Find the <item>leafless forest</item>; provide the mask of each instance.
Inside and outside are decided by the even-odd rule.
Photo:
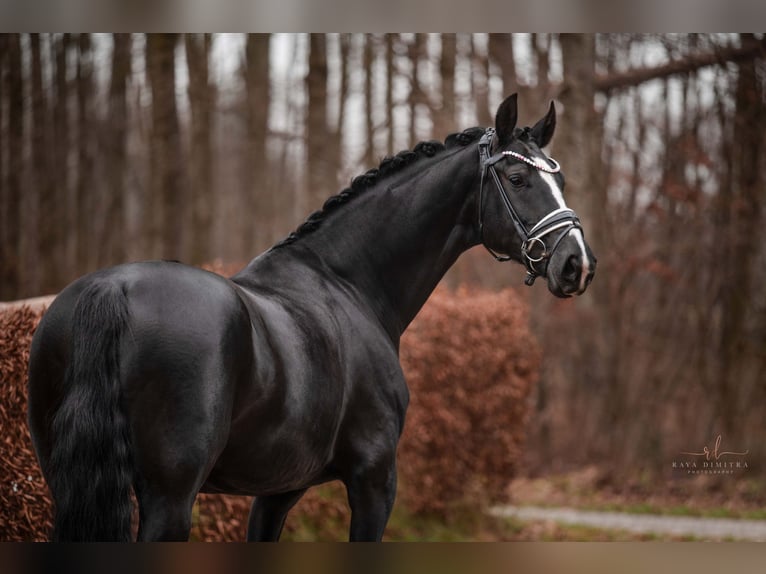
[[[475,125],[489,125],[502,96],[518,91],[523,124],[541,117],[551,100],[556,101],[560,125],[550,151],[566,173],[568,203],[579,212],[600,267],[590,292],[576,301],[555,301],[541,285],[524,289],[521,268],[498,265],[480,248],[465,255],[444,281],[493,288],[516,285],[531,307],[532,328],[543,349],[543,373],[536,389],[525,458],[529,473],[543,472],[591,462],[607,468],[615,480],[641,473],[664,474],[676,452],[703,448],[720,434],[726,448],[749,451],[752,473],[761,473],[766,456],[766,244],[763,203],[766,196],[766,40],[762,34],[605,35],[573,34],[205,35],[199,34],[0,34],[0,301],[56,292],[75,277],[103,266],[136,259],[169,258],[195,264],[216,260],[242,264],[287,234],[324,200],[388,154]]]

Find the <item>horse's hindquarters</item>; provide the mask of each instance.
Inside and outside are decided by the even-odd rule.
[[[41,322],[33,343],[30,363],[29,418],[35,449],[60,514],[75,489],[84,500],[94,496],[86,483],[94,472],[109,483],[109,473],[97,471],[102,461],[94,454],[76,454],[90,443],[98,447],[87,452],[103,452],[107,462],[113,452],[131,466],[125,471],[134,488],[148,526],[144,532],[148,537],[177,538],[187,523],[181,519],[227,441],[234,390],[251,365],[250,322],[239,298],[227,280],[200,270],[175,264],[157,262],[119,266],[84,277],[63,291]],[[82,488],[70,489],[67,476],[83,476]],[[73,539],[104,539],[96,531]],[[114,399],[103,390],[114,388]],[[166,528],[170,516],[175,526]],[[125,430],[111,429],[115,423]]]

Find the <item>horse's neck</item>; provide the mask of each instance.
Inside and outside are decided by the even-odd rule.
[[[423,165],[414,164],[401,177],[381,181],[331,217],[316,231],[304,239],[334,273],[356,287],[361,296],[366,297],[393,337],[398,337],[418,312],[445,273],[461,253],[478,242],[475,226],[475,192],[478,182],[478,161],[469,161],[470,154],[476,154],[476,146],[468,146],[455,152],[447,152],[443,159]]]

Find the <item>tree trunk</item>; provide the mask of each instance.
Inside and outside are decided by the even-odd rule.
[[[35,168],[33,172],[35,193],[29,196],[37,196],[38,202],[34,207],[37,211],[35,226],[37,230],[36,255],[30,262],[37,261],[39,285],[29,291],[33,293],[55,293],[63,286],[64,254],[63,249],[64,227],[62,223],[62,216],[65,206],[63,194],[59,193],[56,171],[57,167],[53,150],[51,124],[51,108],[44,84],[41,53],[41,38],[36,33],[29,36],[32,49],[32,84],[33,132],[32,155]]]
[[[549,76],[550,68],[550,56],[551,34],[532,34],[532,44],[535,50],[537,65],[537,85],[541,94],[545,92],[545,88],[550,85],[550,80]],[[595,50],[594,57],[595,59]]]
[[[211,34],[185,34],[185,46],[189,76],[188,93],[191,112],[190,184],[191,198],[191,239],[189,247],[189,262],[197,265],[210,261],[211,255],[212,225],[214,204],[212,200],[213,158],[211,136],[213,131],[212,124],[212,110],[215,104],[215,92],[209,78],[209,62],[211,46]]]
[[[752,247],[753,238],[757,237],[759,227],[764,179],[761,169],[761,161],[766,149],[764,134],[766,130],[766,115],[759,85],[756,64],[752,59],[739,64],[736,78],[734,123],[731,159],[730,189],[723,189],[728,198],[723,207],[729,211],[729,228],[722,230],[726,253],[719,261],[724,267],[720,288],[720,300],[722,306],[720,340],[720,372],[717,378],[717,429],[729,440],[743,440],[737,417],[741,411],[740,394],[746,383],[742,378],[741,359],[745,356],[749,338],[746,329],[746,322],[753,298],[751,294],[753,271],[756,252]],[[757,43],[753,34],[742,34],[742,47]]]
[[[6,123],[8,127],[7,136],[8,151],[6,169],[7,173],[2,199],[3,211],[2,240],[0,244],[0,299],[6,300],[18,298],[22,293],[20,282],[21,268],[20,252],[21,236],[21,203],[24,166],[23,159],[24,137],[24,95],[21,42],[19,34],[8,34],[4,39],[7,48],[6,63],[7,73],[4,91],[7,95],[7,114]]]
[[[385,35],[386,84],[385,105],[386,109],[387,137],[386,153],[391,156],[394,152],[394,114],[393,85],[395,73],[394,66],[394,58],[395,54],[394,47],[394,34],[389,33]]]
[[[349,67],[351,55],[351,49],[352,39],[351,34],[342,33],[339,39],[340,48],[339,61],[340,68],[339,72],[340,78],[340,84],[338,94],[338,118],[336,127],[333,134],[333,142],[332,146],[333,156],[333,164],[340,170],[343,166],[343,141],[344,129],[347,112],[347,103],[350,89],[349,74]],[[374,149],[374,144],[371,140],[372,149]],[[371,41],[370,37],[367,41]]]
[[[58,205],[55,216],[55,224],[58,229],[67,231],[59,239],[58,257],[60,262],[61,282],[65,284],[75,278],[76,262],[76,235],[73,231],[76,227],[75,202],[70,194],[69,176],[72,139],[69,103],[70,99],[70,84],[68,78],[69,67],[68,62],[72,39],[70,34],[64,33],[53,42],[52,59],[55,63],[54,79],[55,91],[55,104],[53,108],[53,138],[52,157],[54,164],[52,172],[54,173],[53,182]]]
[[[363,40],[364,45],[363,50],[363,67],[365,74],[364,90],[365,112],[365,125],[367,141],[364,160],[363,162],[366,168],[371,168],[376,165],[375,158],[375,152],[373,110],[373,84],[372,80],[373,72],[373,39],[371,35],[364,35]]]
[[[93,68],[91,48],[91,40],[89,34],[79,34],[78,39],[77,72],[77,140],[78,152],[75,206],[76,217],[75,221],[77,238],[76,245],[76,274],[81,274],[93,269],[91,262],[96,246],[92,245],[93,241],[93,214],[95,206],[92,201],[94,184],[93,140],[94,136],[92,111],[93,81]]]
[[[441,53],[439,66],[441,79],[441,105],[435,119],[434,132],[442,136],[455,130],[456,116],[455,71],[457,48],[456,37],[455,33],[443,33],[441,37]]]
[[[504,97],[518,91],[518,85],[516,77],[516,70],[514,57],[513,40],[512,34],[490,33],[488,43],[489,57],[492,62],[499,66],[503,84],[503,95]]]
[[[31,152],[32,169],[30,182],[32,193],[25,193],[23,199],[23,216],[22,224],[24,232],[22,259],[25,263],[24,292],[40,294],[42,289],[52,290],[50,272],[55,264],[55,256],[52,252],[55,248],[55,229],[48,215],[54,212],[55,207],[49,183],[48,148],[47,128],[49,124],[47,116],[47,105],[43,87],[41,48],[40,34],[33,33],[29,35],[31,63]]]
[[[593,34],[561,34],[560,38],[564,69],[564,80],[559,96],[563,109],[559,114],[557,128],[553,143],[555,156],[559,158],[567,179],[567,196],[572,207],[577,210],[588,232],[590,245],[596,250],[604,244],[605,224],[604,217],[607,198],[607,188],[602,176],[601,157],[602,128],[601,120],[594,107],[595,90],[593,81],[595,64],[595,38]]]
[[[131,54],[132,38],[130,34],[117,33],[112,35],[113,45],[109,91],[109,115],[107,126],[109,131],[104,143],[106,167],[106,224],[101,234],[103,250],[99,259],[99,266],[121,263],[126,257],[126,229],[124,217],[124,207],[126,191],[126,163],[128,122],[127,99],[127,85],[131,72]]]
[[[5,277],[5,268],[4,259],[11,246],[6,243],[5,231],[8,218],[6,211],[7,207],[7,170],[6,154],[8,135],[5,127],[5,118],[3,112],[5,105],[7,89],[6,84],[6,65],[9,49],[8,45],[9,37],[5,34],[0,34],[0,302],[5,298],[8,287],[4,285]]]
[[[306,80],[308,99],[307,127],[306,134],[308,157],[308,187],[306,197],[306,205],[309,210],[318,210],[334,189],[335,179],[335,167],[332,163],[332,154],[328,148],[327,91],[328,74],[326,40],[325,35],[311,33],[310,38],[309,69]]]
[[[477,40],[474,34],[471,39],[471,63],[473,91],[473,97],[476,113],[476,117],[478,125],[486,127],[495,125],[489,107],[489,55],[482,55],[477,49],[476,42]]]
[[[417,122],[421,107],[426,103],[420,83],[419,70],[419,63],[424,56],[426,51],[426,35],[422,33],[415,33],[413,42],[409,46],[409,54],[411,66],[410,85],[410,97],[409,140],[408,147],[411,148],[418,142],[418,137]]]
[[[266,248],[273,241],[275,233],[274,226],[276,213],[267,153],[268,120],[271,96],[269,67],[270,51],[270,34],[248,34],[246,42],[246,60],[244,72],[247,97],[247,125],[248,151],[244,156],[246,160],[242,209],[246,215],[246,226],[243,235],[245,241],[244,252],[251,254]]]
[[[152,97],[151,116],[152,120],[150,150],[150,204],[146,206],[151,210],[145,218],[149,227],[147,234],[150,243],[148,253],[163,259],[182,259],[185,212],[181,196],[183,172],[181,168],[181,149],[177,108],[176,104],[175,51],[178,39],[178,34],[147,34],[146,55],[147,61],[146,65]]]
[[[566,195],[569,206],[576,210],[582,221],[589,243],[597,256],[606,257],[608,243],[607,188],[601,161],[601,153],[603,122],[594,108],[595,91],[593,81],[595,65],[595,36],[591,34],[561,34],[560,39],[563,62],[564,81],[559,96],[563,109],[559,109],[557,130],[553,142],[553,155],[560,163],[566,178]],[[599,321],[603,321],[596,337],[590,340],[593,347],[585,352],[600,353],[604,373],[602,383],[605,387],[601,390],[603,417],[614,430],[606,439],[611,453],[617,453],[624,437],[620,423],[626,409],[624,387],[618,384],[621,360],[619,338],[621,320],[618,302],[611,300],[607,280],[596,279],[590,289],[595,294],[578,302],[579,305],[587,305],[596,300],[600,308]]]

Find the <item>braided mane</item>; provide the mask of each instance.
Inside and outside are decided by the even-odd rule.
[[[274,245],[273,249],[288,245],[317,229],[326,218],[330,214],[363,192],[373,187],[381,180],[404,169],[420,159],[433,157],[437,154],[446,150],[458,147],[463,147],[479,139],[484,132],[484,128],[475,127],[448,136],[444,143],[435,140],[420,142],[411,150],[402,151],[393,156],[389,156],[383,159],[378,167],[369,170],[364,174],[353,178],[350,187],[331,197],[325,202],[321,209],[311,214],[303,224],[281,241]]]

